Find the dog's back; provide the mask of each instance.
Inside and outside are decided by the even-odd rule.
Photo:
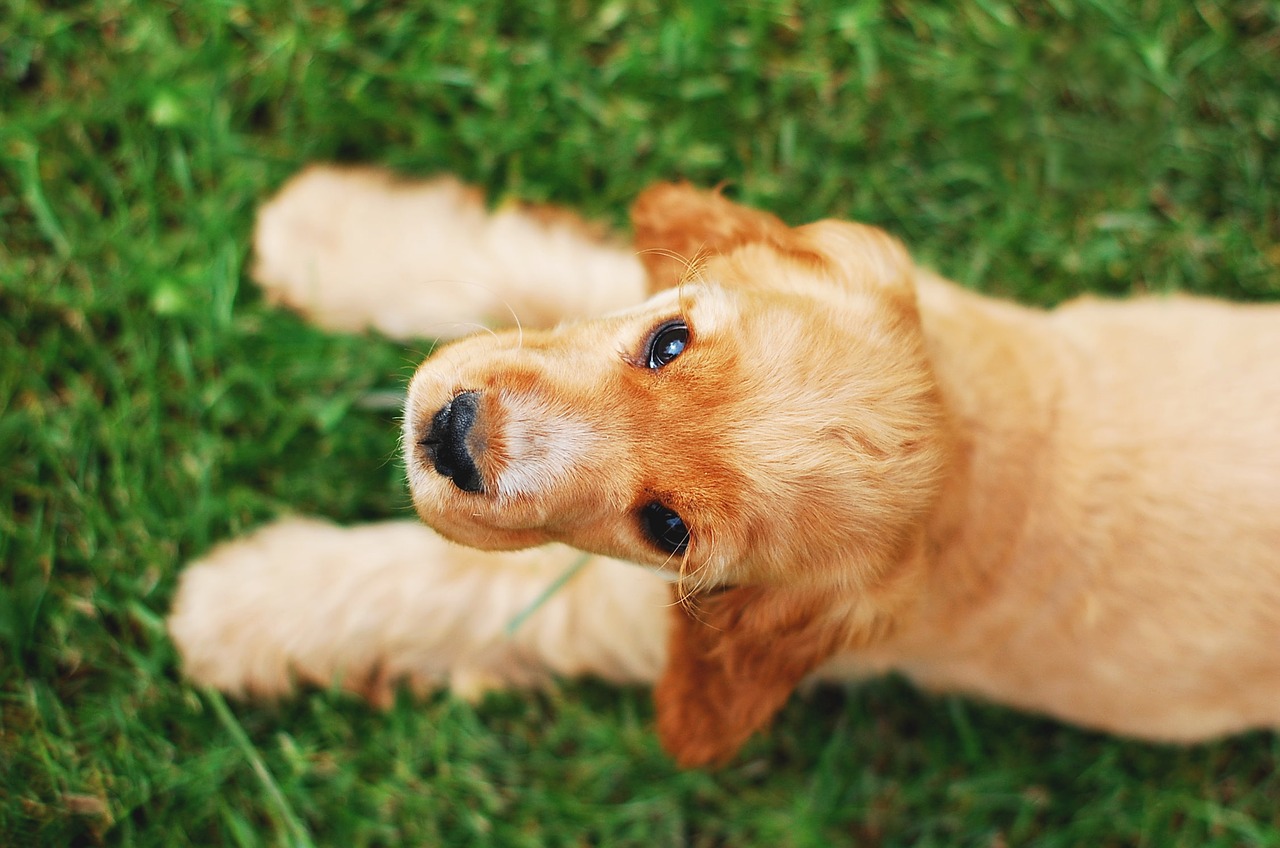
[[[900,646],[903,669],[926,685],[971,691],[1103,729],[1151,738],[1196,739],[1254,726],[1280,724],[1280,306],[1240,306],[1189,298],[1073,302],[1047,314],[992,303],[941,283],[922,287],[922,304],[941,381],[963,431],[971,435],[950,545],[939,554],[931,595]],[[964,315],[965,331],[957,331],[956,314]]]

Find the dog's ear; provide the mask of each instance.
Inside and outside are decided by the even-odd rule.
[[[771,587],[735,587],[711,596],[676,604],[670,633],[668,664],[655,692],[659,736],[664,747],[681,767],[720,765],[730,760],[753,733],[769,724],[802,679],[847,642],[845,630],[833,621],[819,595]]]
[[[651,293],[675,286],[687,277],[699,262],[711,255],[725,253],[745,243],[763,242],[787,254],[805,250],[793,236],[793,231],[783,222],[771,214],[731,202],[716,191],[699,190],[686,183],[658,183],[642,192],[632,206],[631,213],[635,247],[648,275]]]
[[[793,229],[769,213],[732,202],[716,191],[699,190],[686,183],[659,183],[645,190],[636,200],[631,211],[635,247],[646,270],[651,293],[678,285],[709,256],[727,253],[746,244],[763,244],[779,254],[828,270],[844,284],[860,288],[871,287],[890,294],[903,295],[914,301],[915,265],[900,241],[874,226],[828,219]]]
[[[877,227],[853,222],[826,219],[799,227],[793,231],[795,238],[820,255],[828,268],[847,285],[857,288],[872,288],[887,293],[906,296],[914,301],[916,268],[907,249],[899,240]]]

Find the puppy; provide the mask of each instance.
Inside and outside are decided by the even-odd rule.
[[[264,691],[287,679],[382,667],[412,680],[441,680],[448,666],[486,655],[484,679],[499,686],[524,681],[510,666],[656,681],[658,725],[663,744],[683,766],[722,763],[772,717],[804,677],[851,678],[895,669],[929,689],[967,692],[1093,728],[1148,739],[1190,741],[1280,723],[1280,310],[1179,298],[1112,303],[1083,299],[1047,313],[980,297],[915,266],[901,244],[877,229],[830,220],[799,227],[686,186],[663,185],[643,193],[633,210],[635,248],[653,296],[638,306],[548,330],[522,328],[463,339],[439,350],[414,374],[405,409],[403,440],[413,502],[425,522],[451,541],[489,550],[517,550],[556,541],[591,553],[539,623],[505,642],[494,635],[488,604],[512,613],[564,565],[567,554],[495,554],[539,559],[508,570],[498,559],[468,599],[482,623],[363,638],[368,656],[339,665],[337,632],[305,651],[276,649]],[[241,549],[231,547],[221,569],[205,563],[183,582],[171,628],[195,676],[233,690],[251,688],[245,655],[206,644],[211,617],[228,627],[255,616],[251,605],[211,615],[201,596],[242,580],[270,582],[246,572]],[[384,600],[383,617],[417,604],[418,618],[440,619],[462,576],[438,564],[461,554],[434,542],[440,584]],[[271,603],[301,610],[308,599],[292,597],[283,579],[268,592]],[[381,574],[345,599],[358,604],[392,578]],[[661,578],[673,583],[669,610],[659,602]],[[276,624],[261,644],[291,644]]]

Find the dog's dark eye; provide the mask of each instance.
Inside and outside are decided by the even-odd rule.
[[[687,549],[690,535],[683,521],[674,511],[655,501],[648,504],[641,509],[640,516],[642,526],[649,539],[660,549],[671,554],[681,554]]]
[[[682,320],[675,320],[660,326],[653,334],[649,342],[647,356],[647,367],[651,369],[659,369],[678,357],[684,350],[689,337],[688,326]]]

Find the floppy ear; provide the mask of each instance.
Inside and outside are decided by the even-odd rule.
[[[648,275],[651,293],[675,286],[683,280],[698,261],[710,255],[724,253],[745,243],[764,242],[784,253],[812,253],[799,243],[788,226],[771,214],[729,201],[715,191],[699,190],[686,183],[658,183],[643,191],[633,204],[631,211],[635,247]]]
[[[692,610],[679,603],[674,606],[675,620],[670,632],[668,664],[655,692],[659,738],[680,767],[720,765],[731,759],[752,734],[769,723],[804,677],[847,642],[845,629],[832,620],[818,595],[770,587],[752,586],[734,588],[695,601]]]
[[[848,285],[873,287],[885,292],[914,299],[914,263],[901,242],[877,227],[829,219],[792,229],[774,215],[729,201],[717,191],[699,190],[686,183],[658,183],[643,191],[631,208],[635,247],[647,272],[650,294],[674,286],[686,278],[697,263],[711,255],[724,254],[746,244],[763,244],[785,256],[828,268]]]
[[[883,230],[869,225],[832,219],[825,219],[796,228],[793,232],[796,240],[801,241],[821,256],[828,267],[848,285],[858,288],[873,288],[884,293],[915,299],[915,264],[902,242]]]

